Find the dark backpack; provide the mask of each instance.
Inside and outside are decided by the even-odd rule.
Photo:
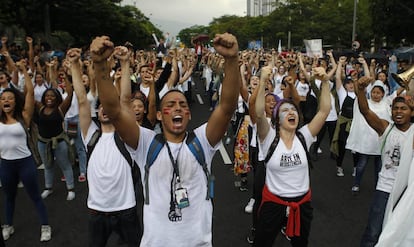
[[[117,147],[130,166],[134,185],[134,189],[136,189],[136,187],[141,181],[141,177],[139,168],[135,161],[132,159],[130,154],[127,150],[124,144],[117,133],[115,131],[114,135],[114,139]],[[101,130],[100,129],[95,131],[90,140],[87,144],[87,157],[88,161],[98,141],[102,134]]]
[[[192,131],[188,133],[186,143],[190,150],[197,160],[202,167],[207,179],[207,190],[206,201],[214,197],[214,176],[208,171],[203,150],[200,142],[196,135]],[[156,135],[151,142],[147,157],[145,168],[144,184],[145,194],[145,204],[149,205],[149,196],[148,179],[150,168],[158,156],[161,150],[165,144],[165,140],[162,133]]]

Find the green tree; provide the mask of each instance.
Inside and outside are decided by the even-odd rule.
[[[36,34],[47,37],[49,26],[51,34],[58,35],[63,33],[67,33],[79,44],[88,44],[92,37],[99,35],[109,35],[117,44],[121,44],[127,40],[136,45],[136,47],[146,48],[153,43],[151,33],[155,32],[159,35],[161,31],[155,27],[143,13],[133,6],[118,6],[119,0],[74,0],[70,1],[52,0],[3,0],[2,8],[0,8],[0,23],[4,25],[15,25],[24,30],[27,34],[32,36]]]
[[[372,27],[374,34],[375,42],[378,47],[382,46],[384,41],[389,46],[408,45],[414,43],[414,32],[413,28],[414,24],[414,1],[389,0],[371,0],[370,12],[373,18]]]

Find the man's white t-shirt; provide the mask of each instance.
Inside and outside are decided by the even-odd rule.
[[[173,167],[165,144],[161,150],[157,158],[149,170],[148,177],[149,199],[149,204],[144,206],[143,218],[144,226],[144,231],[140,246],[212,246],[212,213],[213,209],[211,200],[206,200],[207,190],[207,179],[202,167],[191,152],[185,142],[181,143],[172,143],[168,142],[173,156],[177,161],[182,187],[187,189],[189,203],[189,207],[181,209],[182,216],[182,220],[173,222],[169,220],[168,215],[170,210],[171,190],[171,180],[173,176]],[[137,149],[133,150],[129,147],[131,154],[141,169],[142,181],[144,181],[145,174],[144,169],[150,144],[155,135],[154,131],[140,127],[140,135]],[[209,144],[206,135],[206,123],[194,130],[194,131],[200,142],[203,149],[208,170],[211,171],[211,161],[222,142],[213,147]]]
[[[141,83],[139,87],[140,87],[140,91],[147,97],[148,97],[150,91],[150,87],[148,86],[149,87],[144,87],[142,83]]]
[[[298,137],[295,135],[292,146],[289,150],[281,138],[271,157],[266,165],[266,176],[265,183],[271,193],[280,197],[288,197],[288,198],[301,196],[308,192],[309,188],[309,171],[306,153]],[[259,152],[261,157],[266,157],[269,149],[276,135],[275,129],[270,128],[269,132],[263,142],[259,143]],[[298,130],[303,134],[308,150],[312,143],[312,142],[316,141],[316,137],[313,137],[309,130],[308,125],[305,126]]]
[[[414,135],[414,125],[411,125],[409,129],[404,132],[400,130],[392,124],[390,123],[380,138],[380,144],[384,143],[381,156],[382,162],[382,167],[378,175],[378,180],[376,190],[382,191],[390,193],[392,191],[399,167],[402,154],[402,150],[404,150],[404,145],[407,145],[405,150],[412,150],[412,143],[408,137]],[[411,152],[411,156],[414,154]]]
[[[114,138],[114,132],[110,133],[102,133],[91,155],[87,169],[87,176],[89,192],[87,202],[88,208],[103,212],[111,212],[123,210],[131,208],[135,206],[136,202],[130,166],[117,147]],[[87,133],[86,137],[82,136],[83,142],[86,147],[92,136],[99,127],[92,121]]]

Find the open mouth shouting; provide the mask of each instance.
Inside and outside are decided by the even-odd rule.
[[[176,116],[174,116],[172,120],[173,122],[173,127],[176,128],[181,128],[183,125],[183,117],[178,115]]]

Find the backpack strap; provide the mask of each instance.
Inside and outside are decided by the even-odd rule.
[[[306,141],[303,135],[299,130],[298,132],[297,130],[296,135],[304,148],[306,153],[306,157],[308,161],[308,166],[313,169],[313,164],[311,160],[309,152],[307,146]]]
[[[130,166],[132,167],[133,161],[123,142],[120,138],[119,136],[115,131],[114,136],[115,142],[117,147],[121,153],[127,161]]]
[[[200,142],[194,132],[190,131],[187,136],[186,143],[188,147],[197,160],[197,161],[202,167],[207,179],[207,190],[206,201],[214,197],[214,184],[215,178],[208,170],[207,165],[205,161],[205,156]],[[145,168],[144,182],[145,196],[145,204],[149,205],[149,188],[148,184],[149,170],[152,165],[158,156],[165,143],[164,137],[162,133],[155,135],[150,145],[147,157]]]
[[[380,154],[381,155],[382,155],[385,144],[387,138],[394,126],[394,123],[392,123],[392,125],[388,132],[387,133],[381,145]]]
[[[87,165],[89,162],[89,160],[94,149],[98,141],[102,134],[101,130],[99,129],[97,129],[93,134],[91,138],[87,144],[87,162],[88,160]]]
[[[162,133],[158,133],[153,139],[150,145],[150,147],[147,156],[145,168],[144,182],[145,190],[145,204],[149,205],[149,192],[148,183],[149,169],[152,165],[156,159],[159,153],[163,147],[165,143],[165,141]]]
[[[278,144],[279,140],[280,137],[276,135],[269,149],[265,159],[264,162],[265,164],[269,161],[275,150]]]
[[[131,174],[133,179],[134,189],[136,184],[139,180],[140,176],[138,165],[136,164],[135,160],[133,160],[130,154],[127,150],[124,143],[121,139],[119,135],[115,131],[114,136],[115,142],[118,149],[127,161],[131,169]]]
[[[199,164],[201,165],[204,172],[206,176],[207,182],[207,189],[206,200],[210,200],[209,199],[214,197],[214,182],[215,178],[213,174],[212,176],[208,170],[207,165],[205,161],[205,157],[201,144],[199,140],[193,131],[189,131],[187,138],[186,143],[192,153],[196,158]]]

